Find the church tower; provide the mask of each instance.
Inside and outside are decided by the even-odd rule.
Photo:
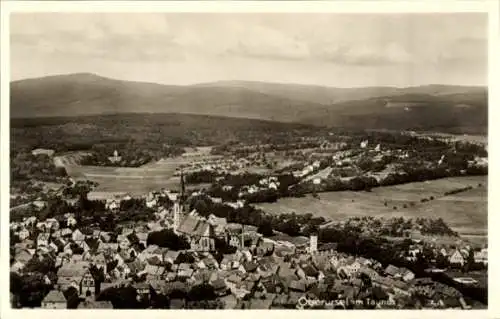
[[[180,224],[183,212],[184,199],[185,195],[185,191],[184,178],[183,172],[181,169],[180,178],[180,193],[178,197],[175,201],[173,209],[174,211],[174,232],[176,233]]]
[[[179,202],[179,199],[176,199],[176,200],[173,207],[174,219],[173,223],[174,229],[174,233],[177,233],[178,227],[180,226],[181,216],[181,206]]]

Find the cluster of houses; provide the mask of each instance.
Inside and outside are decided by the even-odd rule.
[[[110,302],[95,300],[100,293],[108,288],[128,286],[135,288],[140,298],[148,299],[152,290],[159,294],[169,295],[174,290],[188,292],[191,288],[201,284],[210,284],[225,308],[250,308],[259,309],[282,308],[295,308],[302,297],[321,299],[332,294],[338,299],[358,299],[371,296],[397,306],[417,293],[428,297],[428,306],[468,308],[460,293],[453,288],[436,283],[429,279],[416,278],[410,270],[389,265],[385,267],[375,260],[351,256],[338,252],[334,243],[320,243],[314,234],[311,238],[275,236],[266,239],[251,226],[231,223],[213,215],[202,217],[194,211],[186,212],[182,200],[184,195],[164,191],[147,194],[146,205],[155,210],[155,219],[146,223],[122,228],[120,233],[105,232],[98,229],[80,229],[74,215],[67,214],[57,219],[39,220],[35,217],[24,218],[23,222],[11,222],[11,228],[20,241],[14,245],[11,272],[23,275],[25,266],[34,258],[41,259],[50,258],[54,261],[57,271],[57,281],[45,275],[44,280],[54,288],[43,299],[41,306],[49,309],[66,308],[67,302],[64,292],[72,288],[82,301],[78,307],[89,308],[111,308]],[[150,233],[169,228],[177,235],[185,238],[190,246],[184,250],[174,250],[147,243]],[[450,263],[464,264],[468,251],[457,249],[452,252],[441,252],[449,254]],[[219,255],[216,245],[216,240],[222,240],[229,246],[234,247],[234,253]],[[121,200],[131,199],[130,194],[106,201],[106,207],[112,211],[118,209]],[[160,204],[162,196],[167,196],[175,203],[170,210]],[[487,250],[474,252],[474,257],[487,263]],[[266,187],[279,182],[271,177],[261,180],[259,185]],[[417,244],[410,247],[408,258],[416,256],[422,247]],[[172,299],[170,307],[184,307],[184,301]],[[225,204],[239,206],[241,202]],[[103,277],[96,277],[96,272],[101,273]]]
[[[33,258],[54,258],[57,269],[57,282],[50,282],[54,288],[43,300],[42,307],[52,309],[65,308],[67,302],[63,292],[73,287],[81,299],[80,308],[111,308],[109,301],[95,301],[99,293],[111,287],[130,286],[135,288],[141,298],[148,298],[152,288],[156,293],[168,295],[174,290],[188,291],[193,287],[203,283],[211,285],[225,308],[247,308],[262,309],[295,307],[303,296],[321,298],[325,293],[334,294],[341,299],[355,299],[367,294],[377,294],[377,298],[384,298],[397,306],[400,299],[409,297],[416,291],[426,291],[430,284],[417,280],[411,271],[390,265],[384,268],[375,260],[338,253],[335,244],[321,244],[316,236],[300,241],[283,238],[264,238],[254,230],[242,225],[227,223],[225,219],[212,216],[205,218],[198,216],[195,212],[185,213],[181,204],[177,200],[171,210],[159,210],[155,221],[132,228],[123,228],[120,234],[115,235],[97,230],[81,232],[73,215],[67,214],[62,222],[52,219],[39,221],[34,217],[26,218],[23,222],[10,224],[22,242],[15,244],[14,261],[11,266],[11,271],[22,275],[24,266]],[[175,233],[188,239],[191,248],[179,251],[147,244],[149,232],[164,228],[172,228]],[[467,306],[458,292],[447,288],[441,293],[433,293],[431,298],[446,307],[453,298],[453,304],[463,308]],[[224,238],[229,245],[236,248],[235,252],[216,259],[215,238]],[[104,274],[102,282],[97,281],[91,269],[97,269]],[[369,276],[372,286],[369,293],[361,276]],[[30,229],[36,229],[40,233],[34,241],[30,241]],[[183,299],[171,301],[171,307],[183,307]],[[431,281],[432,291],[436,290],[436,284]]]

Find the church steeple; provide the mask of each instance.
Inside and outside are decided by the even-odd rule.
[[[183,214],[184,206],[185,195],[185,191],[184,176],[183,171],[181,168],[180,177],[180,193],[178,197],[175,201],[173,209],[174,211],[174,232],[177,233],[177,230],[180,225],[181,219]]]
[[[181,190],[180,188],[181,193],[180,194],[181,202],[184,198],[185,194],[185,186],[183,170],[181,168],[180,179],[180,186]]]

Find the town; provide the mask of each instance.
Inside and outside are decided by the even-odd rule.
[[[473,245],[464,240],[441,219],[415,218],[350,217],[343,220],[330,220],[310,214],[270,214],[252,205],[288,196],[311,196],[313,201],[325,191],[351,190],[360,191],[382,186],[413,181],[409,174],[394,173],[397,167],[386,158],[404,163],[422,157],[425,152],[411,151],[415,144],[424,141],[452,148],[449,158],[464,150],[476,150],[476,146],[434,139],[408,137],[412,143],[407,150],[391,150],[377,134],[376,144],[366,139],[331,146],[322,140],[315,148],[308,145],[308,152],[292,152],[296,162],[276,167],[264,144],[252,150],[247,147],[202,148],[181,155],[187,160],[178,166],[174,174],[178,185],[141,194],[100,192],[98,182],[69,178],[64,186],[56,190],[37,191],[38,196],[12,196],[17,205],[11,204],[11,301],[14,308],[25,307],[55,309],[65,308],[240,309],[475,309],[487,307],[487,245]],[[433,159],[422,165],[429,170],[461,175],[487,168],[487,158],[478,156],[464,156],[465,164],[446,160],[444,155],[426,154]],[[31,154],[34,158],[53,159],[53,150],[35,149]],[[107,157],[110,165],[121,160],[119,152],[115,151]],[[252,165],[268,166],[268,171],[248,173]],[[464,192],[473,187],[451,190],[442,196]],[[354,171],[355,177],[343,175],[348,170]],[[435,240],[436,236],[452,240]],[[435,199],[425,198],[419,204]],[[362,181],[359,187],[353,180]],[[189,187],[198,184],[208,187]]]

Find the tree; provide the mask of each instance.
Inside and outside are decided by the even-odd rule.
[[[203,283],[204,284],[197,285],[195,286],[189,291],[187,296],[190,301],[211,300],[212,300],[216,299],[216,295],[214,289],[211,285]]]
[[[467,255],[466,258],[466,262],[464,266],[465,266],[465,271],[469,271],[474,269],[475,264],[474,253],[472,250],[469,250]]]
[[[372,287],[372,283],[371,279],[367,274],[363,273],[361,273],[360,276],[360,278],[362,282],[362,288],[363,290],[367,290],[367,289]]]
[[[274,235],[272,225],[268,220],[264,220],[259,226],[257,230],[257,232],[261,234],[266,237],[270,237]]]
[[[98,301],[110,301],[115,309],[136,309],[141,307],[137,299],[137,293],[136,289],[130,286],[126,287],[115,287],[109,288],[101,292],[96,299]]]
[[[63,292],[67,302],[67,308],[70,309],[75,309],[77,308],[80,301],[79,295],[77,289],[73,287],[69,287],[68,289]]]
[[[51,286],[46,284],[44,280],[44,275],[40,273],[32,273],[28,275],[20,276],[11,273],[11,292],[18,295],[19,307],[41,307],[41,302],[51,289]]]
[[[169,248],[173,250],[178,250],[189,249],[190,245],[187,240],[183,237],[176,235],[173,231],[168,229],[163,230],[149,233],[147,240],[147,245],[157,245],[160,247],[165,247]]]

